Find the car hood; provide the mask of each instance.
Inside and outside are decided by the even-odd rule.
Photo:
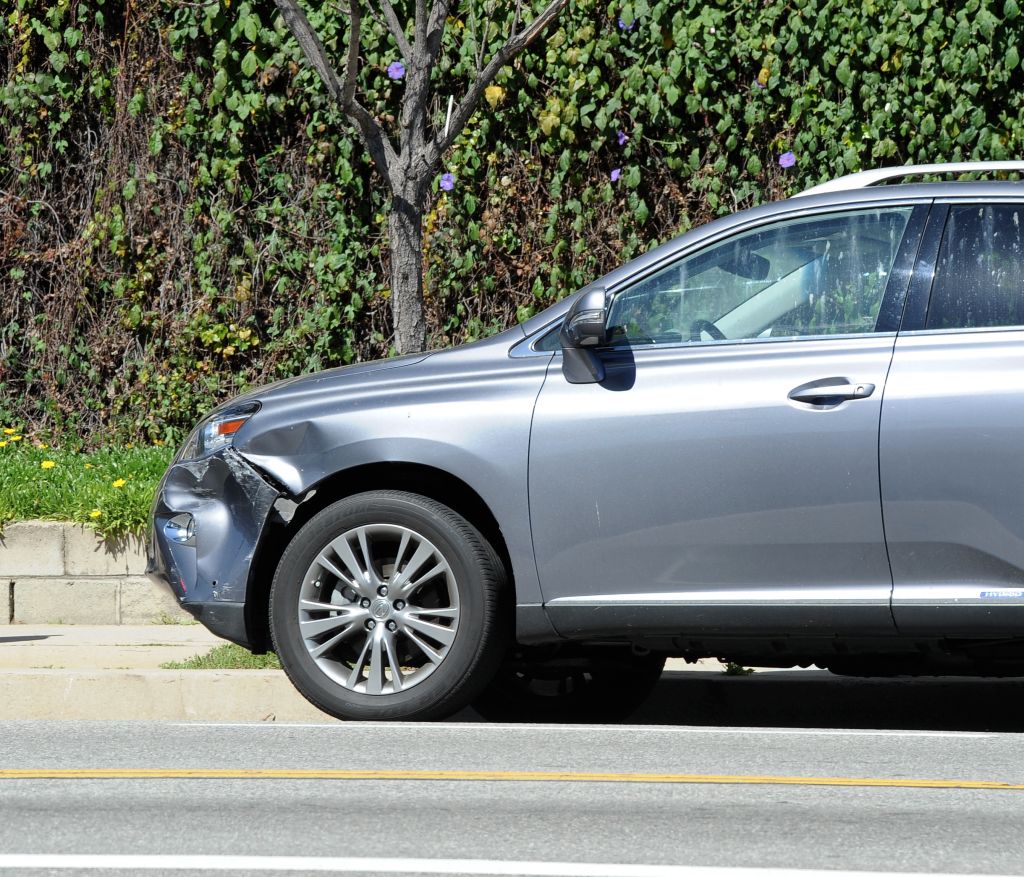
[[[301,394],[306,391],[318,391],[327,387],[343,384],[374,372],[406,367],[421,362],[434,354],[430,352],[425,352],[372,361],[334,368],[285,379],[259,387],[231,400],[230,406],[250,401],[258,401],[262,402],[292,394]]]
[[[254,389],[230,401],[218,409],[229,408],[247,402],[256,401],[268,408],[288,407],[318,400],[335,400],[344,397],[347,390],[365,386],[367,382],[377,382],[380,372],[411,368],[423,377],[436,371],[427,364],[438,362],[437,376],[442,379],[461,367],[472,368],[479,365],[480,360],[504,359],[504,351],[524,337],[522,326],[516,326],[497,335],[475,342],[444,350],[413,354],[330,369],[283,380]]]

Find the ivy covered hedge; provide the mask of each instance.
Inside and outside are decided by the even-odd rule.
[[[205,409],[248,385],[389,353],[385,200],[381,181],[279,22],[271,0],[7,0],[0,37],[0,421],[65,441],[176,440]],[[833,176],[871,166],[928,161],[1019,157],[1024,133],[1024,75],[1019,67],[1024,23],[1017,0],[870,0],[857,4],[832,0],[640,0],[630,3],[576,0],[541,41],[502,73],[446,163],[454,187],[438,191],[426,228],[432,344],[440,346],[480,337],[521,320],[638,252],[716,215],[786,195]],[[448,22],[446,60],[435,72],[438,94],[461,93],[473,72],[475,43],[498,44],[513,4],[476,1]],[[363,99],[382,118],[394,113],[403,83],[387,73],[399,54],[380,27],[375,50],[364,57]],[[334,52],[344,50],[344,24],[334,3],[310,3],[310,18]],[[443,123],[446,100],[434,109]]]

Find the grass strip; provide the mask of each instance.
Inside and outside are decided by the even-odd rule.
[[[31,442],[17,432],[8,428],[0,430],[0,525],[15,520],[50,520],[83,524],[96,530],[102,537],[115,538],[144,532],[157,486],[173,455],[173,450],[165,447],[114,447],[85,452],[49,447],[45,444]]]
[[[271,652],[261,655],[255,655],[240,646],[233,644],[225,644],[213,648],[210,652],[180,661],[165,662],[159,666],[164,669],[228,670],[233,669],[282,669],[277,655]]]

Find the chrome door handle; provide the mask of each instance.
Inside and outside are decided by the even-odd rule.
[[[875,388],[875,384],[860,382],[852,382],[845,378],[830,378],[811,382],[800,386],[792,390],[787,397],[792,400],[814,405],[836,405],[843,401],[867,398],[871,396]]]

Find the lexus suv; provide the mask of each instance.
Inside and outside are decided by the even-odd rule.
[[[1024,172],[1024,161],[883,168],[843,177],[781,202],[746,210],[696,229],[617,269],[521,325],[473,345],[310,374],[253,391],[217,409],[196,427],[162,480],[153,510],[149,573],[170,586],[184,607],[216,634],[257,651],[275,649],[295,687],[326,713],[349,719],[442,718],[469,704],[491,717],[606,718],[627,714],[655,685],[667,656],[773,666],[812,665],[852,675],[1024,673],[1024,184],[1004,180],[935,182],[935,177]]]

